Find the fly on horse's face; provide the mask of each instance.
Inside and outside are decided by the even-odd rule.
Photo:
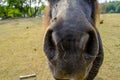
[[[103,53],[102,46],[99,33],[98,32],[95,27],[95,14],[97,6],[97,1],[95,0],[49,0],[49,5],[50,9],[49,14],[50,20],[50,24],[45,36],[44,43],[44,50],[48,59],[50,68],[55,79],[58,80],[93,80],[96,75],[103,60]]]

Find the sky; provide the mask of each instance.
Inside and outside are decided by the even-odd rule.
[[[108,1],[106,2],[111,1],[120,1],[120,0],[97,0],[100,2],[105,2]]]

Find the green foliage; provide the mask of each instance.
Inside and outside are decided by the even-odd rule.
[[[22,15],[22,14],[19,9],[13,8],[9,8],[8,11],[8,16],[13,17],[18,17]]]
[[[110,10],[109,13],[114,13],[115,11],[114,10]]]
[[[115,11],[118,13],[120,13],[120,5],[117,6]]]
[[[40,10],[44,10],[45,9],[45,5],[42,5],[40,8]]]
[[[3,7],[0,7],[1,12],[0,13],[0,17],[4,17],[5,18],[10,17],[14,18],[12,17],[17,17],[22,15],[22,14],[19,9],[11,7],[5,6],[1,6]]]
[[[100,6],[100,12],[103,13],[120,13],[120,1],[111,1],[113,2],[101,3]]]
[[[39,0],[39,2],[36,1],[38,0],[1,0],[0,5],[0,17],[6,18],[11,17],[11,18],[18,17],[36,17],[34,16],[39,15],[38,12],[41,12],[45,7],[45,6],[41,1],[42,0]],[[37,4],[35,3],[42,4],[42,6],[36,6],[32,7],[32,4]],[[5,6],[4,3],[7,3]]]
[[[106,6],[106,12],[110,12],[111,11],[115,12],[116,7],[115,6],[113,3],[108,3]]]
[[[4,16],[4,12],[3,14],[4,9],[0,4],[0,17]]]

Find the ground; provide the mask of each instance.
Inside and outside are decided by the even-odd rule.
[[[43,27],[41,18],[30,18],[26,19],[12,19],[0,21],[0,80],[19,80],[19,76],[29,74],[34,74],[34,72],[37,76],[36,79],[39,80],[53,80],[52,76],[48,68],[47,61],[47,60],[42,49],[43,47],[43,38],[45,31],[46,27]],[[120,14],[106,14],[100,16],[100,20],[104,20],[102,25],[101,23],[98,28],[100,32],[102,38],[104,49],[105,56],[103,64],[98,75],[95,80],[120,80],[120,37]],[[26,79],[29,80],[31,79]]]

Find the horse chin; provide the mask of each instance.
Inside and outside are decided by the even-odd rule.
[[[60,74],[60,72],[58,72],[54,75],[54,78],[56,78],[56,79],[65,79],[65,80],[68,79],[68,80],[84,80],[87,77],[85,75],[77,73],[77,74],[68,74],[66,73],[66,74]],[[57,74],[57,73],[59,73]],[[79,74],[79,75],[78,75]]]
[[[73,75],[67,74],[59,74],[59,71],[57,75],[57,73],[54,75],[53,76],[57,79],[71,79]]]
[[[67,59],[61,59],[57,58],[56,60],[52,60],[52,62],[49,62],[49,65],[53,75],[56,79],[70,79],[71,80],[71,79],[75,80],[73,79],[78,80],[84,80],[88,74],[91,68],[90,67],[91,65],[86,66],[86,64],[85,60],[81,60],[80,57],[76,56],[76,58],[74,58],[74,62],[76,63],[75,66],[72,62],[72,61],[69,60],[73,58],[69,58],[71,57],[73,56],[71,55],[70,57],[70,54],[68,59],[67,57]]]

